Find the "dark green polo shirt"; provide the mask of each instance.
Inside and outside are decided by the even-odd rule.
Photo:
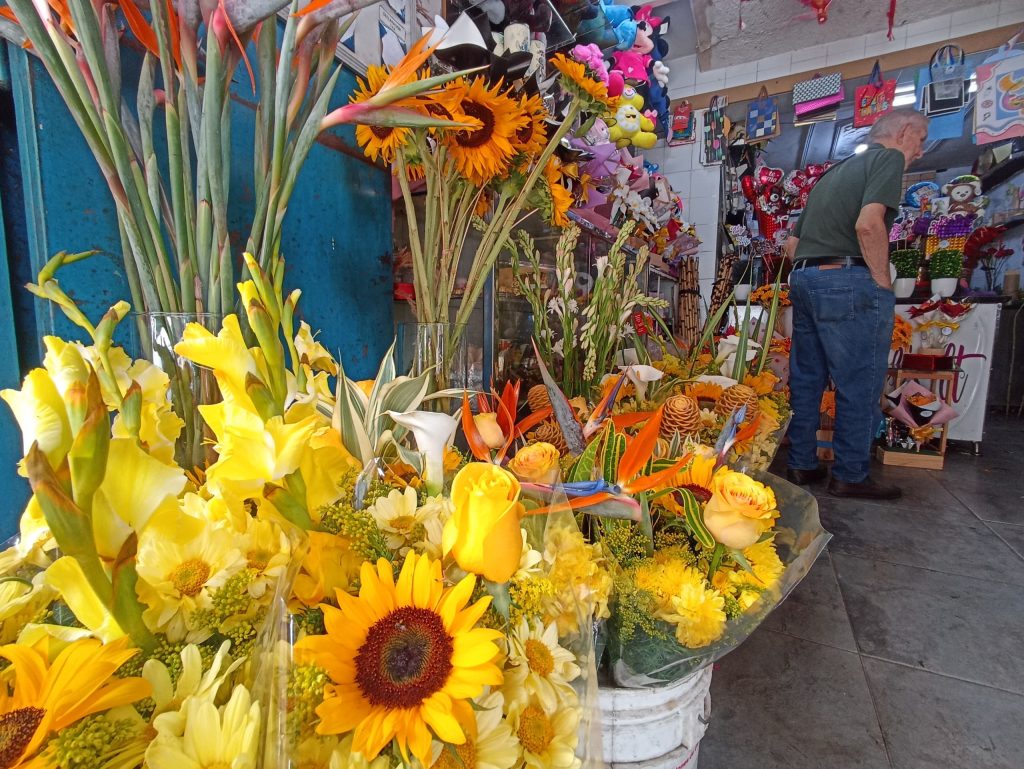
[[[822,176],[810,193],[807,204],[799,218],[794,233],[799,239],[794,259],[811,259],[829,257],[859,255],[861,251],[855,232],[855,224],[862,208],[870,203],[880,203],[886,206],[885,218],[887,229],[892,227],[902,194],[902,180],[905,158],[899,150],[886,148],[878,144],[872,144],[866,151],[845,160]]]

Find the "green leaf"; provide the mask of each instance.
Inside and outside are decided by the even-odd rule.
[[[388,411],[400,413],[417,410],[429,388],[430,378],[430,372],[428,371],[415,378],[402,378],[391,383],[382,395],[381,405],[375,416],[376,424],[367,426],[371,433],[376,433],[380,428],[380,419],[390,419],[387,415]]]
[[[580,482],[592,480],[593,470],[596,462],[599,449],[604,440],[604,436],[600,436],[591,441],[591,442],[573,465],[568,473],[567,482]]]
[[[605,444],[603,467],[603,479],[611,483],[615,482],[617,478],[618,468],[621,459],[627,448],[626,436],[616,432],[612,429]]]
[[[111,611],[121,628],[130,635],[134,643],[145,651],[152,651],[156,645],[156,639],[143,622],[143,608],[137,596],[136,588],[138,577],[136,567],[137,543],[137,534],[133,531],[123,544],[112,566],[112,600]]]
[[[716,547],[716,540],[707,528],[703,520],[703,516],[700,504],[693,493],[687,489],[679,489],[675,491],[678,501],[684,509],[686,526],[697,541],[706,548],[710,549]]]
[[[350,388],[355,386],[345,377],[343,369],[339,374],[337,383],[335,409],[331,423],[338,431],[343,444],[347,450],[364,464],[372,460],[374,455],[374,448],[363,422],[364,413],[361,404],[353,395]]]

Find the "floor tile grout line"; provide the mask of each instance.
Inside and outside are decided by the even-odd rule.
[[[982,582],[988,582],[1018,588],[1024,588],[1024,585],[997,579],[980,577],[944,571],[924,566],[902,563],[881,558],[845,552],[835,551],[835,554],[845,557],[908,568],[965,579]],[[1004,542],[1015,555],[1019,555],[1008,544]]]
[[[982,521],[985,526],[1013,552],[1024,562],[1024,553],[1018,551],[1016,547],[1007,540],[997,531],[990,525],[990,522]]]
[[[858,652],[859,657],[894,665],[929,675],[981,687],[1013,696],[1024,700],[1024,692],[1016,691],[975,680],[962,677],[892,659],[864,652]]]
[[[762,626],[760,629],[765,632],[783,636],[825,648],[843,652],[847,654],[856,655],[860,654],[859,650],[853,650],[821,641],[807,638],[787,631]]]
[[[893,761],[885,729],[882,724],[882,719],[879,710],[878,702],[870,677],[867,673],[864,663],[865,655],[859,652],[857,654],[860,667],[871,702],[876,721],[882,741],[883,750],[890,769],[895,769],[895,765]]]
[[[991,521],[988,519],[984,518],[972,507],[957,494],[957,491],[948,487],[940,480],[940,483],[944,489],[976,518],[983,523],[995,522],[996,523],[1004,523],[1000,521]]]

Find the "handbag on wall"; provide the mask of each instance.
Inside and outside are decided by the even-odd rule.
[[[803,117],[841,104],[844,98],[844,93],[841,73],[836,72],[826,75],[817,75],[809,80],[796,83],[793,89],[793,96],[794,112],[797,117]]]
[[[723,96],[713,96],[709,108],[705,113],[703,123],[701,162],[704,165],[713,165],[721,163],[724,158],[726,146],[725,127],[725,108],[727,104],[727,98]]]
[[[934,52],[929,65],[930,82],[924,92],[922,108],[926,116],[937,116],[959,111],[966,103],[965,69],[964,52],[958,45],[945,45]]]
[[[868,83],[856,88],[853,124],[856,128],[871,126],[883,115],[892,110],[895,96],[896,79],[883,79],[879,62],[876,58]]]
[[[695,139],[695,116],[689,101],[683,101],[674,109],[671,122],[671,134],[668,140],[668,146],[675,146],[692,143]]]
[[[777,137],[781,134],[781,124],[777,99],[769,96],[766,87],[762,86],[757,98],[750,103],[748,111],[746,130],[746,138],[749,143],[755,143],[770,140]]]

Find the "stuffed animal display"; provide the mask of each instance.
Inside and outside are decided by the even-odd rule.
[[[631,145],[644,149],[651,149],[657,141],[657,137],[654,131],[654,122],[642,112],[645,102],[633,86],[627,86],[619,98],[618,105],[610,131],[610,140],[620,147],[626,147]]]

